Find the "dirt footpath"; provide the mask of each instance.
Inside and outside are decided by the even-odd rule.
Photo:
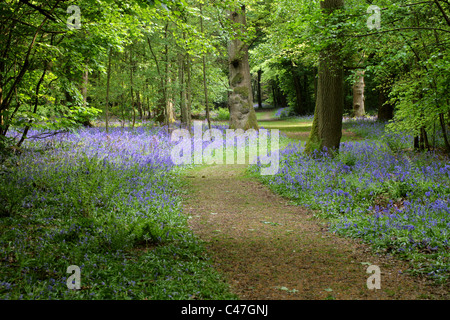
[[[183,202],[184,212],[190,216],[190,227],[204,241],[218,271],[222,273],[240,299],[251,300],[283,300],[296,299],[309,300],[332,299],[382,299],[386,300],[401,299],[448,299],[448,292],[441,287],[432,285],[422,278],[412,277],[405,273],[408,268],[407,263],[388,256],[371,253],[371,249],[355,240],[342,238],[327,231],[326,224],[315,218],[307,209],[289,204],[288,200],[274,194],[265,186],[253,179],[244,177],[245,166],[229,165],[216,165],[189,170],[185,175],[188,185],[189,191]],[[378,265],[381,271],[381,290],[371,290],[367,289],[367,280],[371,275],[366,272],[369,265]]]

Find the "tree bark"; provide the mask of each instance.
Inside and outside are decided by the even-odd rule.
[[[207,81],[206,74],[206,53],[203,53],[202,59],[203,69],[203,77],[204,95],[205,99],[206,117],[208,125],[208,128],[211,129],[210,111],[208,97]],[[202,6],[200,3],[200,20],[201,30],[202,36],[204,32],[203,21],[203,15]]]
[[[353,86],[353,116],[356,117],[361,117],[365,116],[365,101],[364,90],[365,86],[364,77],[364,70],[363,70],[358,69],[356,73],[357,73],[357,78]]]
[[[303,94],[303,89],[300,76],[299,76],[297,68],[292,63],[291,66],[291,73],[295,90],[295,108],[294,110],[296,114],[301,115],[305,114],[306,113]]]
[[[150,51],[154,59],[157,70],[158,76],[160,80],[159,97],[156,109],[154,112],[155,116],[155,121],[161,124],[164,122],[164,118],[166,101],[166,91],[165,87],[164,78],[161,72],[161,68],[160,67],[159,62],[153,50],[150,39],[151,38],[147,37],[147,42],[149,46]]]
[[[83,106],[86,107],[87,105],[87,93],[89,81],[89,74],[88,65],[86,64],[83,74],[83,81],[81,89],[81,91],[83,98]]]
[[[110,132],[109,131],[109,117],[108,113],[109,103],[110,80],[111,70],[111,62],[112,48],[109,48],[108,56],[108,60],[107,79],[106,97],[105,112],[105,123],[106,133]]]
[[[48,68],[48,64],[46,61],[43,72],[37,84],[36,89],[36,93],[34,106],[33,113],[36,114],[38,108],[39,100],[39,95],[40,87],[45,77]],[[30,128],[32,121],[33,120],[29,120],[28,124],[25,128],[21,138],[17,144],[17,147],[21,148],[20,147],[26,138],[28,132]]]
[[[440,123],[444,140],[445,145],[446,149],[447,152],[450,153],[450,143],[447,135],[447,131],[445,123],[445,117],[444,113],[440,113],[439,116]]]
[[[228,49],[229,59],[229,82],[231,91],[229,95],[230,124],[229,125],[230,129],[244,129],[242,130],[254,129],[259,130],[255,111],[253,105],[253,96],[251,82],[251,78],[248,57],[248,45],[238,38],[234,38],[229,41]],[[230,19],[236,28],[240,28],[242,32],[246,26],[245,9],[244,4],[239,10],[231,12]]]
[[[378,121],[388,121],[392,119],[393,119],[394,111],[394,106],[387,101],[387,94],[384,88],[381,88],[379,92],[378,107]]]
[[[187,84],[186,93],[186,101],[187,117],[187,121],[188,129],[191,133],[191,127],[192,117],[191,113],[192,99],[192,95],[191,74],[191,59],[189,54],[187,54],[186,61],[186,71],[187,81],[186,86]]]
[[[263,70],[259,69],[257,75],[257,94],[258,108],[262,109],[262,92],[261,85],[262,71]]]
[[[181,123],[182,127],[187,128],[191,127],[190,126],[190,120],[187,105],[187,97],[185,75],[185,56],[179,54],[179,72],[180,94]]]
[[[314,122],[306,147],[306,152],[310,153],[317,149],[321,151],[324,149],[335,151],[339,149],[340,142],[342,135],[342,119],[344,106],[343,67],[343,60],[340,54],[341,46],[338,41],[327,46],[320,52],[319,57],[317,93]],[[336,10],[342,8],[344,4],[344,0],[323,0],[321,3],[321,8],[324,14],[330,14]]]
[[[131,105],[133,117],[132,122],[132,127],[134,130],[135,124],[135,119],[136,121],[135,113],[134,100],[133,81],[133,71],[134,65],[133,67],[132,52],[132,46],[130,46],[130,87],[130,91]]]

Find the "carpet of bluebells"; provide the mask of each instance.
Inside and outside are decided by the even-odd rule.
[[[184,191],[178,174],[186,166],[173,166],[170,152],[174,145],[166,128],[144,126],[136,128],[111,128],[107,135],[103,128],[90,128],[71,133],[51,134],[44,138],[40,132],[30,132],[21,153],[0,160],[0,299],[224,299],[235,298],[212,267],[202,246],[186,227],[186,216],[181,213],[180,196]],[[411,151],[413,137],[385,133],[384,124],[369,120],[347,120],[343,126],[365,140],[342,143],[338,156],[311,157],[304,155],[302,143],[292,143],[280,153],[280,171],[274,176],[258,176],[273,189],[301,205],[309,206],[320,215],[329,219],[331,231],[370,242],[375,249],[399,255],[411,261],[413,272],[428,274],[437,280],[447,281],[450,271],[449,235],[450,225],[450,162],[438,153],[416,153]],[[74,291],[67,288],[68,268],[71,264],[81,267],[81,290]],[[249,167],[256,176],[260,174],[260,164]],[[223,132],[227,126],[214,126]]]
[[[412,150],[413,140],[411,136],[385,133],[384,124],[368,119],[359,121],[349,120],[344,125],[347,129],[367,138],[363,140],[342,143],[339,154],[335,158],[323,153],[321,157],[306,156],[303,152],[304,147],[302,143],[289,145],[280,155],[280,170],[275,176],[259,176],[262,180],[274,190],[288,197],[300,205],[306,205],[313,209],[322,217],[329,219],[331,231],[344,235],[361,239],[381,251],[395,254],[412,262],[411,272],[426,274],[438,281],[448,281],[450,270],[450,161],[438,153],[416,153],[406,150]],[[250,171],[259,172],[258,166],[253,166]]]
[[[71,133],[61,133],[43,138],[40,132],[30,132],[21,154],[3,159],[0,164],[0,299],[221,299],[230,298],[227,287],[211,267],[201,245],[186,228],[186,216],[181,213],[180,196],[182,187],[170,157],[171,141],[166,129],[145,126],[133,129],[112,128],[108,135],[103,128],[90,128]],[[81,268],[81,290],[68,290],[67,285],[67,269],[71,264]]]

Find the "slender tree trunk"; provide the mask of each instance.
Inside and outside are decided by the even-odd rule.
[[[446,149],[449,154],[450,152],[450,144],[448,139],[446,126],[445,121],[445,117],[444,113],[440,113],[439,115],[440,123],[443,134],[443,136],[445,144]]]
[[[341,46],[336,42],[329,45],[320,52],[319,58],[317,94],[315,115],[312,129],[306,147],[306,152],[311,153],[316,149],[320,150],[325,149],[335,151],[339,149],[340,142],[342,135],[342,120],[344,105],[344,91],[343,60],[340,54]],[[344,0],[323,0],[321,3],[321,8],[324,14],[331,14],[336,10],[342,8],[344,4]]]
[[[89,79],[89,74],[88,67],[86,64],[83,74],[83,82],[82,86],[81,91],[83,98],[83,104],[85,108],[87,105],[87,98],[88,92],[87,94]]]
[[[40,78],[36,87],[36,93],[34,106],[33,113],[36,113],[38,108],[39,99],[39,95],[40,87],[45,77],[47,71],[48,63],[46,63],[45,67],[44,65],[44,70]],[[33,120],[29,120],[29,121],[25,128],[21,138],[17,144],[17,147],[20,147],[26,138],[28,132],[30,128],[32,121]]]
[[[295,112],[299,115],[303,115],[305,112],[304,99],[303,94],[303,90],[301,80],[299,75],[298,74],[297,69],[292,63],[291,65],[291,73],[295,90],[295,98],[296,96],[295,103]]]
[[[113,49],[109,48],[108,56],[108,60],[107,79],[106,97],[105,112],[105,123],[106,133],[110,132],[109,131],[109,117],[108,113],[109,105],[109,100],[110,84],[111,66],[111,62],[112,50]]]
[[[164,122],[164,118],[166,101],[166,91],[165,87],[164,78],[162,74],[159,62],[153,50],[151,43],[150,38],[147,37],[147,41],[149,46],[150,51],[154,59],[157,70],[158,76],[160,80],[159,97],[155,112],[155,121],[161,124]]]
[[[263,70],[259,69],[257,75],[257,92],[258,108],[262,109],[262,92],[261,85],[262,71]]]
[[[204,95],[205,99],[206,117],[209,129],[211,129],[210,111],[208,97],[207,81],[206,70],[206,53],[203,53],[202,61],[203,67],[203,77]],[[200,18],[201,32],[203,36],[204,34],[203,19],[203,15],[202,6],[200,3]]]
[[[231,91],[229,95],[230,125],[230,129],[244,129],[242,130],[254,129],[259,130],[255,111],[253,105],[253,98],[251,82],[251,78],[248,57],[248,45],[238,38],[230,40],[228,45],[229,63],[229,82]],[[246,25],[245,10],[244,4],[239,11],[235,11],[230,14],[230,20],[235,24],[239,24],[239,27],[243,32]]]
[[[130,45],[130,61],[129,59],[130,65],[130,95],[132,112],[133,116],[132,123],[132,127],[134,130],[135,124],[135,113],[134,100],[133,81],[133,67],[134,69],[132,58],[132,48]]]
[[[365,102],[364,89],[365,85],[364,80],[364,70],[358,70],[357,73],[357,79],[354,84],[353,87],[353,116],[356,117],[363,117],[365,114]]]
[[[165,95],[164,99],[165,103],[165,109],[164,107],[165,112],[164,117],[164,124],[168,126],[170,125],[170,118],[169,120],[170,114],[168,108],[170,106],[169,101],[169,88],[168,86],[170,78],[169,73],[169,48],[167,43],[169,23],[167,21],[165,28],[165,36],[164,36],[166,41],[165,48],[165,64],[164,91]]]
[[[277,96],[276,92],[275,83],[273,80],[271,83],[272,93],[273,99],[272,97],[273,103],[273,107],[277,108],[278,106]]]
[[[167,94],[166,101],[167,99],[166,112],[166,125],[170,126],[174,121],[175,123],[174,108],[174,102],[172,86],[171,87],[172,81],[172,77],[171,79],[169,70],[171,69],[171,65],[169,62],[166,69],[166,77],[167,77],[166,81],[167,85],[167,89],[166,90]]]
[[[187,106],[187,97],[185,75],[185,56],[179,54],[179,72],[180,94],[181,123],[182,127],[187,128],[189,127],[189,120]]]
[[[141,121],[142,122],[144,118],[142,105],[141,101],[140,92],[139,90],[136,90],[136,103],[138,110],[139,114],[139,118]]]
[[[423,143],[423,147],[427,149],[429,152],[430,150],[430,146],[428,138],[428,135],[424,126],[423,128],[422,126],[421,130],[421,134]]]
[[[379,92],[378,101],[378,121],[388,121],[392,119],[393,119],[394,108],[392,104],[390,104],[387,100],[387,94],[385,89],[381,88]]]
[[[192,99],[192,95],[191,74],[191,59],[189,54],[187,54],[186,61],[186,72],[187,78],[186,99],[187,117],[187,121],[188,129],[191,133],[192,113],[191,115]]]

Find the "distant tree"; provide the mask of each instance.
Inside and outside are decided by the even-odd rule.
[[[344,107],[344,90],[343,85],[344,81],[343,70],[343,58],[341,54],[341,49],[342,45],[338,38],[326,43],[319,53],[318,78],[316,104],[313,124],[306,147],[306,152],[311,152],[316,149],[321,150],[325,148],[329,150],[338,150],[342,134],[342,119]],[[323,14],[330,15],[337,10],[343,8],[344,4],[344,0],[324,0],[320,3]],[[328,26],[328,28],[333,28],[333,26]]]

